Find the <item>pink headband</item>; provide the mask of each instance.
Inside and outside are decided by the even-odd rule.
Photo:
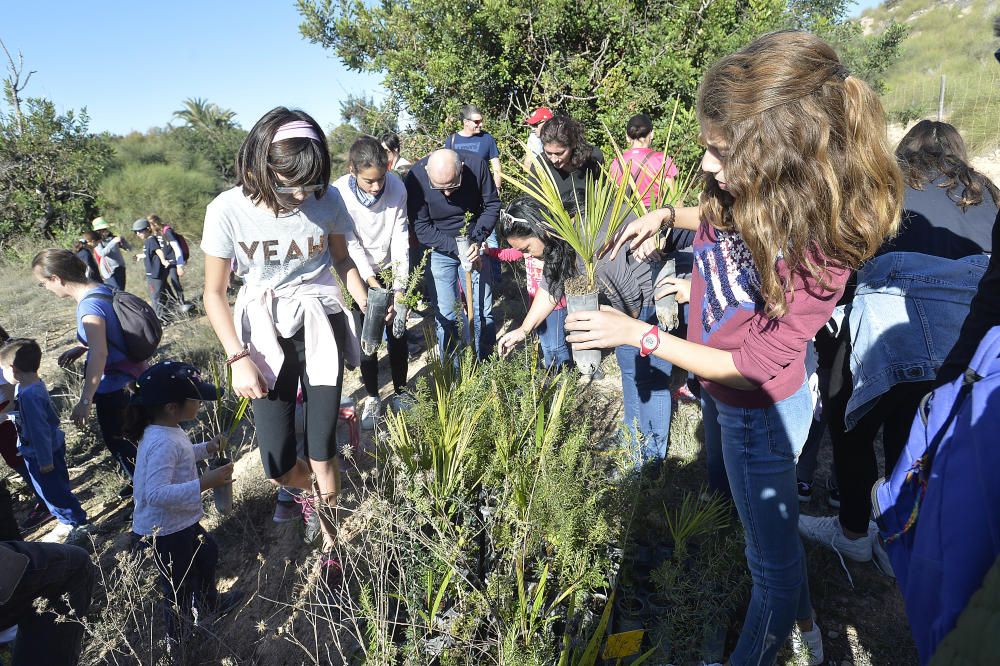
[[[271,143],[294,138],[307,138],[319,142],[320,140],[315,130],[311,124],[305,121],[299,120],[295,120],[286,123],[279,127],[274,136]]]

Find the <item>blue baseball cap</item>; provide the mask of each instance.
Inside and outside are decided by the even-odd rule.
[[[213,384],[202,380],[200,371],[192,365],[176,361],[162,361],[147,369],[136,381],[137,392],[132,396],[131,403],[136,405],[151,406],[180,402],[186,399],[209,400],[217,400],[221,394],[221,390]]]

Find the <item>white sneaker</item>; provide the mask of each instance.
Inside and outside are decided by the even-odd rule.
[[[829,547],[846,557],[855,561],[862,562],[870,561],[872,557],[872,549],[870,536],[866,536],[856,540],[848,539],[843,533],[839,520],[837,516],[818,517],[800,514],[798,527],[801,535],[805,538]]]
[[[381,408],[381,399],[378,397],[369,397],[365,402],[361,417],[361,429],[367,431],[374,430],[376,421],[379,415]]]
[[[42,537],[39,541],[47,543],[63,543],[66,539],[74,530],[74,526],[69,524],[58,522],[54,528]]]
[[[873,520],[869,524],[868,534],[871,544],[874,562],[881,572],[890,577],[895,578],[894,572],[892,566],[891,561],[881,542],[878,525]]]
[[[820,666],[824,663],[824,658],[822,638],[822,633],[818,624],[814,620],[812,629],[807,632],[800,631],[796,625],[792,633],[792,645],[794,654],[798,657],[806,657],[808,666]]]

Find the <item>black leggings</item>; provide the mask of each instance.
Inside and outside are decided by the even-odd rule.
[[[300,328],[291,338],[277,338],[284,354],[284,361],[273,388],[266,397],[252,401],[257,439],[265,475],[270,479],[276,479],[287,473],[295,466],[297,458],[297,444],[295,432],[295,417],[296,397],[300,381],[302,386],[305,429],[305,453],[310,460],[330,461],[337,453],[336,431],[343,381],[344,356],[347,334],[346,314],[338,313],[329,317],[339,352],[338,356],[329,358],[327,362],[337,364],[341,378],[337,386],[314,386],[310,383],[306,369],[304,330]]]
[[[884,393],[850,431],[845,431],[845,419],[847,403],[851,396],[853,381],[850,369],[851,344],[846,330],[839,338],[831,375],[829,400],[824,409],[829,409],[828,422],[833,448],[834,463],[841,500],[839,517],[842,527],[856,533],[866,533],[872,511],[871,490],[878,477],[878,469],[874,446],[875,438],[881,428],[886,476],[890,474],[906,444],[920,400],[933,388],[933,381],[898,383]]]
[[[135,444],[123,437],[124,414],[129,399],[124,388],[116,391],[105,393],[99,393],[94,396],[95,409],[100,431],[107,447],[130,480],[134,477],[135,461],[137,450]]]
[[[177,616],[189,617],[193,602],[202,617],[213,612],[217,604],[216,569],[219,557],[219,551],[216,541],[198,522],[173,534],[152,537],[155,549],[155,562],[160,574],[161,589],[166,603],[164,611],[168,635],[174,637],[178,635]]]
[[[388,354],[394,389],[397,393],[406,387],[408,370],[408,345],[405,334],[401,339],[394,336],[392,324],[387,324],[386,331],[386,337],[388,341]],[[378,356],[377,352],[371,355],[361,354],[360,370],[365,388],[368,395],[374,397],[379,396],[378,367]],[[364,320],[364,315],[362,315],[359,331],[363,328]]]

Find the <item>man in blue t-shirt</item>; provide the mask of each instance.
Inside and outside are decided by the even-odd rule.
[[[500,192],[502,176],[498,147],[496,141],[489,133],[482,130],[483,117],[480,111],[476,106],[467,104],[460,108],[460,117],[463,125],[462,129],[448,137],[444,144],[445,148],[474,154],[490,165],[496,190]]]

